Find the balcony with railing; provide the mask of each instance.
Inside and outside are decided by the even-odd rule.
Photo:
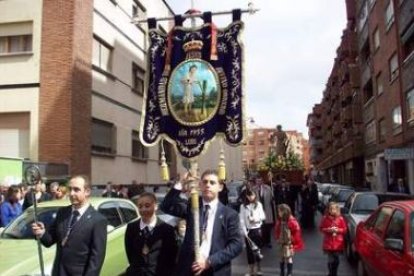
[[[363,118],[362,114],[363,114],[361,105],[358,103],[354,102],[351,106],[352,106],[352,118],[354,123],[359,124],[363,123]]]
[[[341,137],[338,137],[334,139],[333,144],[334,149],[338,150],[338,149],[342,148],[343,145]]]
[[[347,101],[348,98],[352,98],[353,91],[351,86],[349,82],[347,82],[343,84],[341,88],[341,95],[342,101]]]
[[[370,59],[369,59],[363,64],[362,64],[361,68],[362,72],[361,77],[361,86],[365,86],[370,79],[371,79],[372,75],[372,68]]]
[[[361,79],[359,66],[355,64],[351,64],[350,66],[349,64],[350,83],[351,87],[355,88],[360,86],[360,83]]]
[[[344,131],[343,132],[341,136],[342,141],[343,145],[345,145],[352,141],[353,141],[353,134],[352,127],[349,128]]]
[[[342,109],[341,116],[341,123],[345,124],[346,123],[350,122],[352,119],[352,105],[347,105]]]
[[[338,136],[341,135],[342,131],[342,126],[340,122],[338,121],[339,122],[335,122],[332,129],[332,132],[334,136]]]
[[[371,100],[367,102],[364,106],[363,115],[363,121],[364,123],[368,123],[369,122],[375,118],[375,108],[374,99],[372,98]]]
[[[363,47],[364,47],[367,42],[368,44],[368,24],[365,24],[363,28],[358,35],[358,49],[361,51]]]
[[[325,117],[324,122],[325,122],[324,124],[326,128],[328,128],[332,127],[333,123],[333,117],[329,115]]]

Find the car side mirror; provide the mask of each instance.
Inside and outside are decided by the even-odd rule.
[[[346,207],[341,207],[340,210],[341,214],[347,214],[349,211],[350,210]]]
[[[386,239],[384,245],[385,249],[387,249],[395,251],[403,252],[403,240],[399,239],[395,239],[390,238]]]

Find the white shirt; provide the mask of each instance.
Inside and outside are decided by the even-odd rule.
[[[246,206],[242,204],[240,207],[240,211],[239,216],[241,229],[245,236],[246,235],[247,235],[248,230],[253,229],[260,228],[262,224],[262,222],[266,219],[264,211],[261,202],[257,201],[256,205],[256,207],[254,203],[251,203]]]
[[[77,217],[77,221],[79,220],[89,207],[91,205],[88,203],[86,204],[80,208],[79,209],[75,209],[72,205],[72,214],[74,210],[77,210],[79,212],[79,216]]]
[[[157,220],[155,217],[154,220],[153,218],[149,224],[146,224],[141,218],[140,223],[140,230],[142,230],[146,227],[148,226],[148,230],[151,231],[153,230],[156,224]]]
[[[207,223],[207,227],[204,241],[203,239],[203,235],[199,238],[202,240],[200,248],[200,253],[206,260],[209,256],[209,255],[211,248],[213,232],[215,219],[215,215],[217,210],[217,207],[219,202],[218,198],[217,198],[212,201],[208,203],[203,201],[203,206],[202,211],[204,210],[204,206],[208,204],[210,207]]]

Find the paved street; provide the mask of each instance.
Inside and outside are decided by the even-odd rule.
[[[327,257],[323,253],[321,248],[322,244],[322,235],[316,228],[312,231],[308,230],[303,232],[303,236],[305,244],[305,249],[296,255],[295,254],[293,274],[306,276],[310,275],[319,276],[327,275]],[[264,275],[279,275],[279,262],[275,246],[277,242],[273,241],[273,249],[264,248],[262,251],[265,256],[262,264],[262,268]],[[247,260],[244,250],[243,253],[235,260],[233,262],[232,270],[234,275],[244,275],[247,271]],[[341,261],[338,276],[351,276],[356,275],[356,268],[351,266],[346,260],[345,256],[341,256]],[[318,213],[317,224],[318,224],[321,217]]]

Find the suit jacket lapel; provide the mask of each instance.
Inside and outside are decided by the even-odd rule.
[[[224,206],[220,201],[217,206],[217,209],[215,214],[213,230],[211,244],[210,252],[214,252],[212,251],[216,241],[220,238],[222,233],[221,229],[223,222],[223,216]]]
[[[61,217],[62,223],[60,224],[58,224],[62,227],[61,232],[64,235],[66,235],[66,232],[68,228],[70,221],[72,207],[71,206],[67,206],[69,207],[64,208],[62,212],[62,219]]]

